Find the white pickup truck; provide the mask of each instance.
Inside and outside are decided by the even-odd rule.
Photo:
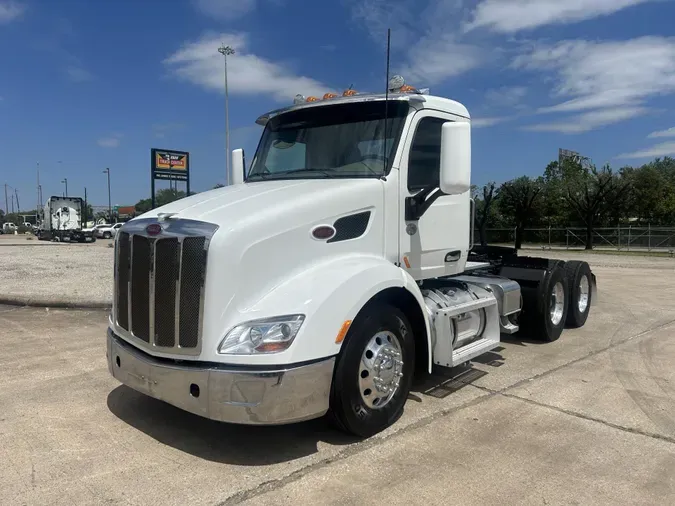
[[[384,94],[359,94],[349,89],[343,96],[297,97],[293,105],[261,116],[257,121],[265,129],[247,174],[242,150],[233,151],[233,185],[192,196],[153,210],[125,224],[116,236],[114,301],[107,336],[107,358],[111,375],[130,387],[182,409],[215,420],[247,424],[282,424],[328,415],[343,430],[366,438],[393,424],[402,414],[414,375],[429,372],[433,366],[455,367],[499,346],[500,336],[526,329],[528,335],[549,342],[559,338],[564,328],[584,326],[596,293],[595,277],[586,263],[522,257],[510,248],[472,247],[471,124],[468,110],[460,103],[413,89],[400,83]]]
[[[105,225],[101,226],[97,225],[95,228],[94,233],[97,238],[109,239],[115,237],[118,230],[122,227],[123,223],[117,223],[113,225]]]

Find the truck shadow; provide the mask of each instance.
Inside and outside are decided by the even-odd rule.
[[[111,413],[130,426],[142,432],[161,443],[199,458],[215,462],[247,466],[269,465],[286,462],[318,453],[318,443],[323,442],[333,445],[346,445],[360,441],[332,428],[324,418],[295,424],[278,426],[250,426],[230,424],[213,421],[176,408],[166,403],[144,395],[122,384],[108,394],[107,405]]]

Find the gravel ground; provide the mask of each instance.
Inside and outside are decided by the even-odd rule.
[[[0,302],[17,302],[27,304],[50,305],[66,304],[96,307],[110,304],[112,300],[113,248],[109,247],[110,241],[100,240],[94,243],[84,244],[74,244],[43,242],[21,238],[0,236]]]
[[[109,247],[110,241],[100,240],[90,244],[73,244],[42,242],[19,236],[0,236],[0,303],[15,302],[38,305],[54,305],[58,302],[73,305],[87,305],[94,307],[111,304],[113,283],[113,248]],[[675,270],[675,258],[601,254],[593,254],[562,251],[532,250],[522,250],[520,255],[544,256],[566,260],[584,258],[595,268],[630,268]]]

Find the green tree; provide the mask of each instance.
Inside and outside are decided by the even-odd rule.
[[[497,204],[500,210],[516,229],[515,245],[516,249],[520,249],[522,245],[525,227],[535,223],[541,211],[540,206],[543,187],[543,180],[540,178],[535,180],[527,176],[522,176],[518,178],[502,184],[498,191],[498,195]]]
[[[638,168],[626,167],[621,170],[622,177],[630,184],[630,199],[624,199],[627,208],[626,213],[629,217],[637,219],[640,224],[665,225],[672,225],[675,221],[675,159],[668,157],[662,159],[656,159]]]
[[[478,228],[480,242],[482,246],[487,246],[487,226],[491,221],[493,225],[496,221],[496,206],[493,205],[497,196],[496,189],[496,183],[492,181],[482,187],[480,193],[476,186],[471,187],[475,205],[475,223],[473,226]]]
[[[567,161],[562,167],[558,167],[557,182],[560,186],[562,195],[570,209],[574,211],[584,224],[586,229],[585,246],[587,250],[593,249],[594,228],[612,216],[618,222],[621,218],[623,207],[620,199],[628,197],[630,186],[629,181],[613,171],[610,166],[606,165],[599,169],[592,165],[583,165],[574,161]]]
[[[186,192],[181,190],[167,189],[162,189],[157,191],[155,195],[156,207],[160,207],[169,203],[186,197]],[[152,203],[151,199],[141,199],[135,206],[136,211],[140,214],[151,211]],[[191,195],[194,195],[194,192],[190,192]]]

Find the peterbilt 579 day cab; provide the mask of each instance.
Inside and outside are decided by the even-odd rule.
[[[110,374],[129,387],[188,411],[215,420],[247,424],[283,424],[328,415],[341,429],[366,438],[394,423],[402,413],[415,373],[431,372],[432,366],[455,367],[499,346],[500,336],[526,328],[529,336],[548,341],[558,340],[564,326],[579,327],[586,322],[595,293],[595,278],[586,263],[522,257],[510,248],[472,248],[471,149],[469,112],[460,103],[399,85],[386,94],[328,94],[322,99],[297,97],[294,104],[258,118],[264,130],[249,170],[245,173],[242,149],[232,152],[232,185],[172,202],[125,223],[115,238],[115,293],[107,337],[107,352]]]

